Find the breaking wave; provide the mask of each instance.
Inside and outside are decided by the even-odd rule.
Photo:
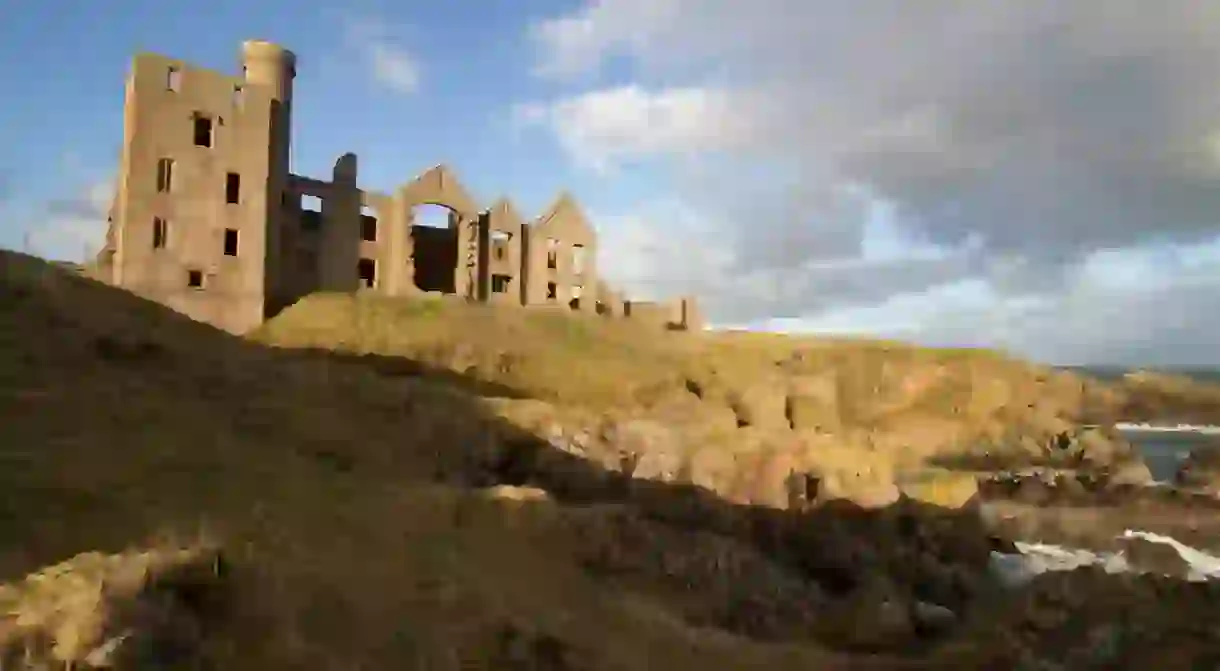
[[[1050,544],[1015,542],[1018,552],[1014,554],[992,552],[991,560],[992,570],[1005,583],[1012,586],[1019,585],[1042,573],[1050,571],[1067,571],[1089,566],[1098,566],[1108,573],[1135,572],[1122,551],[1108,552],[1099,552]],[[1182,543],[1171,537],[1138,530],[1126,530],[1118,539],[1136,539],[1172,547],[1189,568],[1187,579],[1193,581],[1220,580],[1220,558]]]

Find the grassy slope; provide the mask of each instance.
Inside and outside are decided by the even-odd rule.
[[[0,577],[10,579],[83,550],[115,550],[156,537],[210,536],[219,540],[236,561],[239,607],[213,640],[220,668],[778,668],[837,668],[830,656],[810,647],[757,644],[735,636],[691,628],[646,593],[609,590],[577,564],[578,539],[596,532],[602,512],[539,504],[508,504],[433,480],[466,446],[483,439],[496,422],[470,397],[424,379],[391,379],[334,359],[277,353],[219,333],[146,302],[60,271],[36,259],[0,252]],[[629,367],[643,378],[631,391],[640,394],[660,375],[625,340],[604,348],[597,365]],[[557,384],[592,372],[570,368],[543,373]],[[589,346],[577,332],[557,337],[576,353]],[[399,336],[365,323],[367,337],[391,339]],[[659,348],[656,357],[687,356],[678,345]],[[463,332],[476,341],[494,336],[477,328]],[[524,350],[543,345],[518,339]]]
[[[416,358],[561,406],[578,406],[609,414],[660,406],[695,389],[707,407],[732,408],[755,424],[749,411],[770,412],[784,425],[784,413],[802,413],[804,426],[831,432],[843,442],[893,445],[913,454],[926,449],[958,447],[999,438],[1007,427],[1018,421],[1049,432],[1081,419],[1086,410],[1080,377],[1028,364],[988,350],[918,348],[898,343],[842,339],[799,338],[765,334],[719,333],[697,336],[681,333],[658,333],[626,323],[561,312],[491,309],[443,300],[405,302],[372,297],[315,294],[287,310],[252,336],[259,341],[285,347],[311,347]],[[731,430],[724,440],[740,440]]]

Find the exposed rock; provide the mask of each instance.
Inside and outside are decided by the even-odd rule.
[[[1171,545],[1163,543],[1156,543],[1140,538],[1121,538],[1117,540],[1127,561],[1135,571],[1151,573],[1178,578],[1186,578],[1190,571],[1190,566]]]
[[[737,417],[737,425],[771,429],[790,428],[787,416],[787,397],[784,384],[778,381],[761,381],[753,384],[740,391],[730,395],[731,406]]]
[[[934,604],[916,600],[912,608],[912,617],[919,633],[926,635],[937,635],[947,632],[958,622],[958,616],[950,609]]]
[[[799,376],[792,378],[786,404],[787,421],[794,430],[835,431],[840,428],[839,413],[838,384],[832,372],[816,376]]]
[[[549,493],[542,489],[535,487],[523,487],[517,486],[499,485],[484,490],[485,495],[490,498],[502,500],[521,502],[528,501],[543,501],[551,499]]]
[[[937,470],[924,472],[902,482],[900,488],[903,494],[916,500],[947,508],[960,508],[974,501],[979,494],[978,479],[971,474]]]
[[[1220,492],[1220,445],[1214,444],[1194,448],[1185,460],[1181,463],[1175,477],[1175,481],[1179,486],[1200,489],[1212,492]]]

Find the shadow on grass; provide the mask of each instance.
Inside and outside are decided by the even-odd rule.
[[[529,394],[507,385],[478,378],[409,358],[382,355],[373,353],[357,354],[335,352],[317,348],[301,348],[284,350],[305,358],[321,358],[332,362],[363,367],[384,378],[395,379],[418,379],[445,386],[478,396],[518,399],[531,398]]]

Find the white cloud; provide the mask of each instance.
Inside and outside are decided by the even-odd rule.
[[[414,93],[420,88],[422,75],[420,64],[408,49],[392,38],[387,27],[382,23],[366,19],[354,19],[346,18],[345,35],[347,43],[358,52],[373,81],[392,92],[405,95]]]
[[[107,218],[115,191],[115,183],[112,177],[93,181],[84,185],[72,196],[51,201],[38,208],[34,214],[27,217],[22,232],[24,250],[50,259],[78,261],[86,260],[100,250],[105,238],[107,227]]]
[[[596,91],[547,105],[533,103],[520,105],[515,109],[518,122],[529,125],[545,124],[556,132],[560,145],[584,166],[604,171],[615,164],[645,158],[732,148],[751,134],[733,108],[733,102],[724,91],[697,87],[669,89],[655,93],[648,92],[635,85],[616,88]]]
[[[647,205],[607,222],[608,249],[632,253],[630,281],[655,293],[700,288],[715,320],[760,323],[788,316],[836,331],[853,325],[925,339],[1001,345],[1051,359],[1198,357],[1220,364],[1220,349],[1203,347],[1204,335],[1220,331],[1219,291],[1220,190],[1220,5],[1187,0],[1163,0],[1152,13],[1141,0],[1001,0],[973,3],[888,0],[597,0],[534,27],[540,74],[579,86],[609,63],[628,66],[631,79],[609,88],[585,89],[519,107],[519,119],[548,128],[576,163],[608,173],[622,164],[665,172],[685,222],[677,232],[669,227],[675,212]]]

